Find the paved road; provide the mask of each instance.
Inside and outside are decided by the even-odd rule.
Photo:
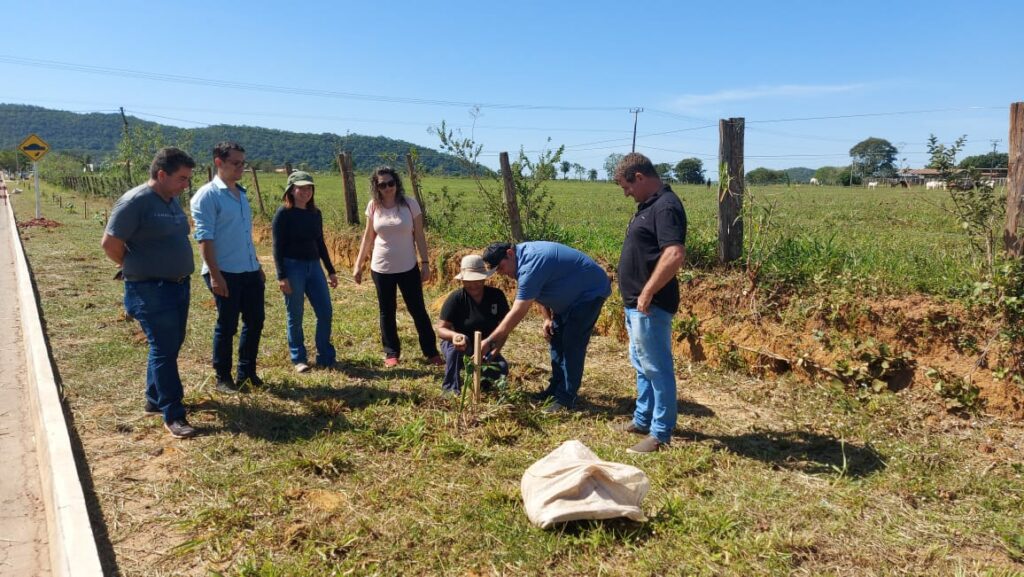
[[[41,496],[40,476],[36,458],[33,423],[27,388],[27,374],[16,287],[16,278],[9,218],[4,199],[0,198],[0,302],[0,467],[0,576],[50,576],[46,518],[44,506]]]

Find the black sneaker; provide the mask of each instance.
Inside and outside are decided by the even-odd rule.
[[[238,391],[244,391],[264,387],[264,382],[261,378],[254,374],[254,375],[238,378],[235,384]]]
[[[239,390],[231,379],[218,378],[216,384],[216,390],[221,393],[231,395],[238,394]]]
[[[177,439],[184,439],[193,437],[196,433],[195,429],[190,425],[186,419],[183,416],[182,418],[176,419],[164,425],[171,436]]]
[[[538,403],[542,403],[553,397],[553,394],[549,390],[545,389],[538,392],[532,393],[530,396],[533,401]]]
[[[148,416],[158,416],[163,414],[161,409],[155,404],[147,400],[144,407],[144,414]]]

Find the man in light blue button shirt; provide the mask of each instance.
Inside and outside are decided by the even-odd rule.
[[[265,313],[264,308],[265,275],[257,258],[252,235],[252,214],[245,188],[238,183],[245,171],[245,150],[235,142],[221,142],[213,150],[216,177],[199,189],[191,201],[191,211],[195,225],[195,234],[204,263],[202,269],[203,277],[214,296],[218,314],[213,336],[213,365],[216,375],[218,392],[234,394],[248,382],[257,386],[263,383],[256,373],[256,362]],[[239,315],[242,320],[238,354],[237,379],[232,379],[232,342],[238,327]]]

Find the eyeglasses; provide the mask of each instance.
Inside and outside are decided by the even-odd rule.
[[[386,181],[379,181],[376,186],[378,190],[384,190],[388,188],[395,187],[397,182],[393,179]]]
[[[237,168],[248,168],[248,164],[242,160],[225,160],[224,162]]]

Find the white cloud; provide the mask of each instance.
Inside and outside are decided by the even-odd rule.
[[[682,110],[692,110],[707,106],[728,102],[757,100],[784,97],[808,97],[857,91],[866,88],[866,84],[846,84],[842,85],[795,85],[761,86],[757,87],[725,90],[707,94],[686,94],[675,99],[672,103],[673,107]]]

